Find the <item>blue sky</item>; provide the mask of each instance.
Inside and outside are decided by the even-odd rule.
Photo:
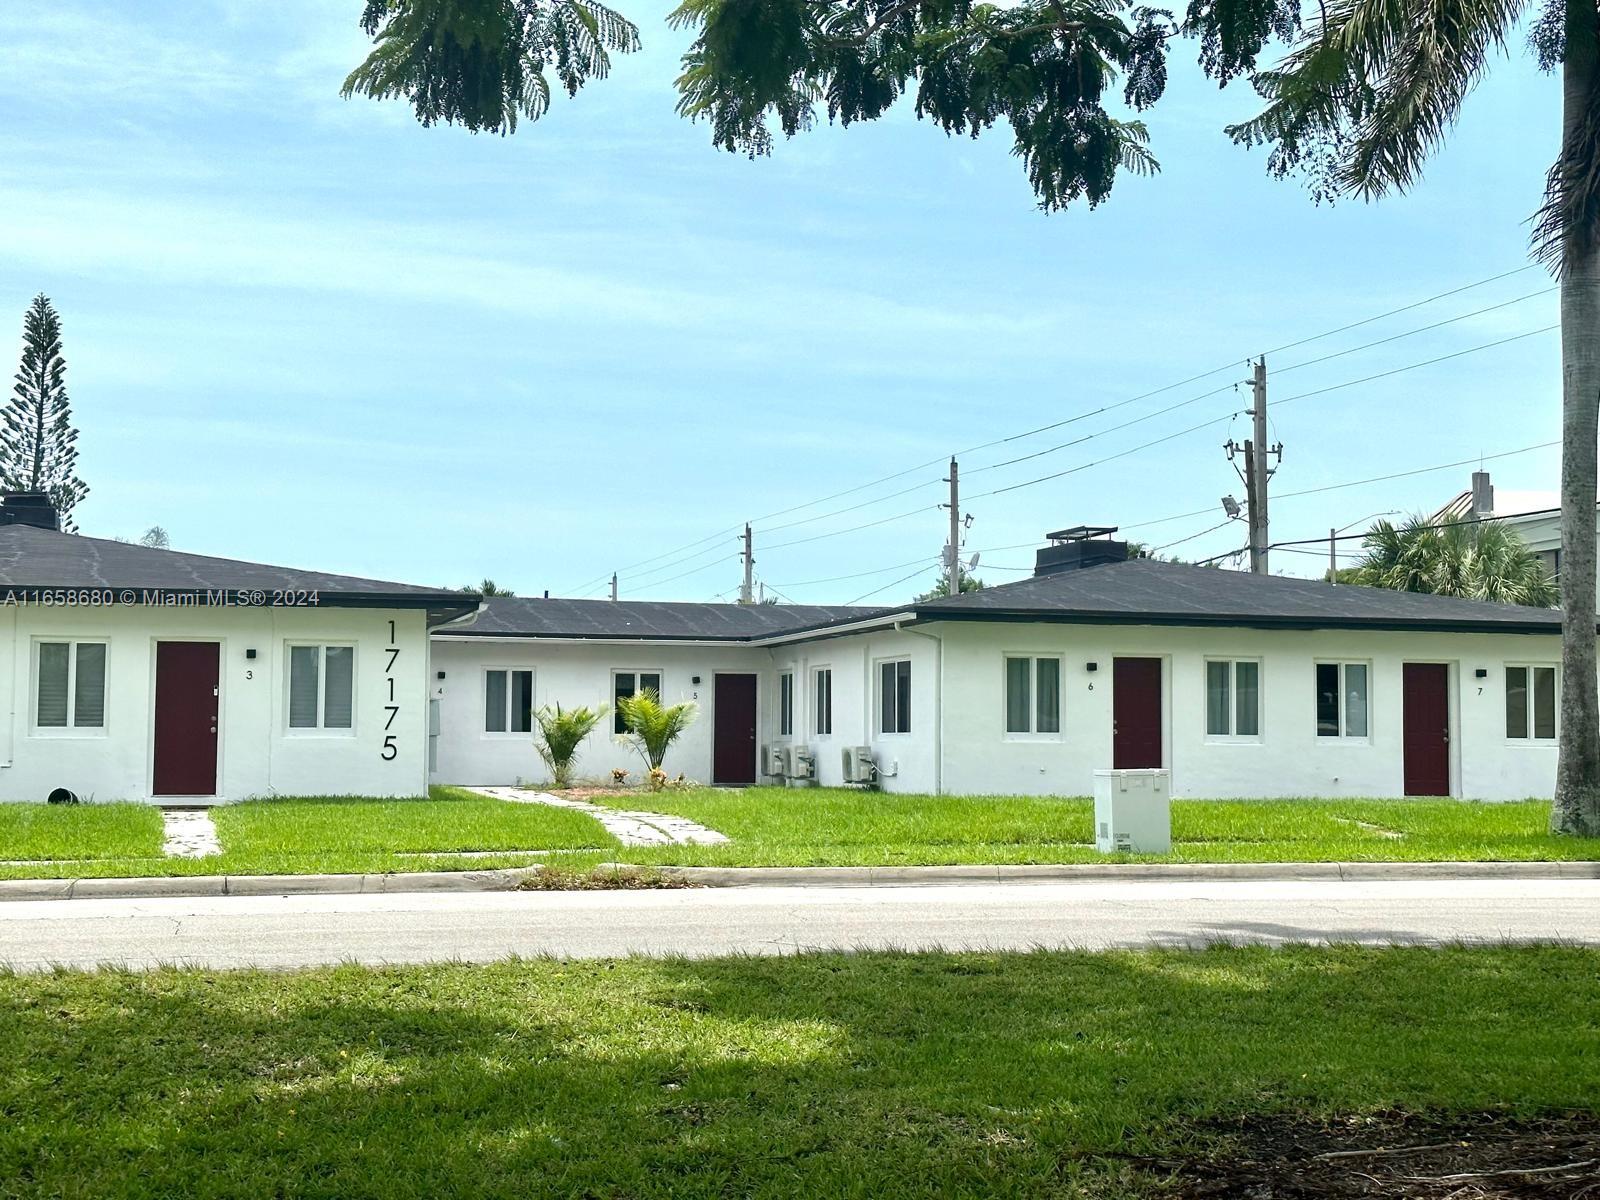
[[[1263,154],[1232,147],[1220,127],[1255,110],[1245,85],[1220,91],[1195,69],[1193,44],[1178,44],[1169,95],[1148,117],[1161,175],[1123,179],[1101,209],[1040,214],[1004,133],[950,140],[903,106],[875,125],[814,130],[757,162],[711,150],[707,129],[676,117],[672,81],[688,35],[666,28],[663,3],[629,0],[647,48],[509,139],[417,126],[406,104],[339,99],[340,80],[364,53],[356,0],[172,2],[150,16],[121,5],[20,0],[0,13],[0,329],[44,290],[61,309],[88,499],[78,511],[84,533],[129,536],[161,523],[179,549],[431,584],[492,578],[525,594],[575,594],[620,567],[624,596],[708,600],[737,586],[736,525],[1235,363],[1225,371],[1045,434],[962,456],[974,549],[990,582],[1020,578],[1043,531],[1098,522],[1198,558],[1244,544],[1241,526],[1201,533],[1222,519],[1217,497],[1243,491],[1219,447],[1249,430],[1231,389],[1119,431],[1108,428],[1247,376],[1246,357],[1525,265],[1527,225],[1557,141],[1558,89],[1518,47],[1478,92],[1424,186],[1399,199],[1316,208],[1298,184],[1268,179]],[[1549,278],[1535,268],[1401,315],[1271,356],[1274,435],[1285,443],[1273,539],[1308,538],[1382,510],[1431,508],[1466,485],[1469,467],[1298,497],[1289,493],[1533,446],[1559,438],[1558,341],[1552,332],[1294,402],[1290,398],[1554,324]],[[797,602],[895,601],[925,587],[946,531],[940,466],[757,523],[757,574]],[[1500,487],[1555,488],[1558,457],[1550,448],[1489,463]],[[1290,372],[1299,363],[1505,302],[1494,311]],[[1007,467],[980,468],[1093,433],[1092,440]],[[1099,465],[1085,465],[1212,419],[1218,423]],[[1276,568],[1313,575],[1317,557],[1278,554]],[[977,494],[1078,467],[1060,478],[996,495]]]

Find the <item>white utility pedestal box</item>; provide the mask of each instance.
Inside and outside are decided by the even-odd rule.
[[[1170,773],[1163,769],[1094,770],[1094,816],[1096,849],[1103,853],[1165,854],[1171,851]]]

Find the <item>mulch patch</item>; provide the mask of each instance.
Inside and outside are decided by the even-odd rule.
[[[1132,1158],[1130,1163],[1165,1179],[1158,1194],[1184,1200],[1379,1200],[1600,1200],[1600,1113],[1573,1112],[1536,1117],[1511,1117],[1501,1113],[1433,1114],[1387,1112],[1327,1119],[1292,1116],[1254,1115],[1192,1127],[1206,1151],[1186,1158]]]

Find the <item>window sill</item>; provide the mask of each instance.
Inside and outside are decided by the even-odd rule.
[[[1007,744],[1040,745],[1062,744],[1065,740],[1063,735],[1059,733],[1024,733],[1008,732],[1002,735],[1001,742]]]
[[[285,730],[284,736],[288,739],[299,740],[353,740],[357,737],[356,730],[296,729]]]
[[[45,740],[103,740],[109,736],[104,727],[93,728],[87,727],[45,727],[33,729],[28,736]]]
[[[1233,746],[1259,746],[1264,745],[1264,738],[1258,735],[1254,736],[1246,735],[1206,735],[1202,743],[1206,745]],[[1323,739],[1327,740],[1341,740],[1339,739]]]

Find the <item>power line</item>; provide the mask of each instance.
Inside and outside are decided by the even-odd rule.
[[[1560,445],[1559,439],[1490,455],[1480,455],[1450,463],[1404,471],[1292,492],[1278,494],[1275,499],[1284,499],[1304,496],[1377,482],[1391,480],[1490,461]]]
[[[1278,353],[1376,322],[1485,285],[1523,273],[1534,268],[1537,264],[1531,263],[1481,280],[1439,293],[1424,299],[1314,335],[1260,352],[1268,355]]]
[[[1116,410],[1137,402],[1210,377],[1222,371],[1234,369],[1236,364],[1231,362],[1184,379],[1131,397],[1027,430],[1006,437],[995,439],[956,451],[956,456],[974,453],[986,449],[1020,440],[1108,412]],[[1263,353],[1276,353],[1303,345],[1356,328],[1377,322],[1393,316],[1425,306],[1439,300],[1463,293],[1532,269],[1535,264],[1528,264],[1521,267],[1454,288],[1370,317],[1315,334],[1268,350]],[[769,520],[775,517],[782,516],[863,491],[883,483],[891,482],[921,470],[940,465],[945,461],[946,456],[941,456],[916,465],[834,493],[752,518],[752,523]],[[645,558],[615,569],[617,573],[629,572],[651,564],[661,564],[645,575],[652,574],[659,570],[665,570],[679,563],[691,561],[697,554],[690,553],[720,537],[739,532],[741,526],[734,525],[672,549]],[[1226,385],[1208,393],[1166,408],[1111,429],[1103,430],[1082,439],[1078,439],[1044,451],[999,463],[972,469],[969,473],[992,469],[1041,456],[1091,439],[1163,414],[1226,390],[1233,385]],[[1305,393],[1275,403],[1280,404],[1344,387],[1387,377],[1389,375],[1442,361],[1481,349],[1486,349],[1541,332],[1546,332],[1557,326],[1550,326],[1545,329],[1537,330],[1483,346],[1460,352],[1395,370],[1327,388]],[[822,520],[839,513],[852,511],[911,492],[928,484],[920,484],[914,487],[882,497],[830,514],[823,514],[797,522],[792,522],[779,528],[788,528],[818,520]],[[987,496],[1060,477],[1099,463],[1125,456],[1129,451],[1089,464],[1050,476],[982,494]],[[581,594],[609,581],[612,571],[607,571],[576,590]],[[902,518],[894,517],[881,522],[874,522],[818,536],[824,537],[851,532]],[[1436,328],[1452,321],[1465,319],[1479,313],[1470,313],[1420,330],[1412,331],[1412,333],[1422,332],[1429,328]],[[1510,301],[1503,304],[1478,311],[1485,312],[1519,301]],[[1369,346],[1340,353],[1354,353]],[[780,545],[801,544],[798,540]],[[661,562],[665,559],[673,559],[673,562]],[[1382,340],[1386,342],[1398,339],[1391,338]],[[1410,336],[1410,334],[1403,334],[1398,337]],[[1296,365],[1310,365],[1310,362]],[[1544,293],[1531,293],[1530,295],[1536,295]],[[1338,354],[1326,357],[1338,357]],[[1370,345],[1384,344],[1377,342]],[[1153,442],[1146,445],[1160,444]],[[768,549],[780,548],[775,546]]]
[[[929,511],[931,506],[921,506],[893,516],[874,521],[772,545],[765,548],[767,552],[821,540],[897,521]]]
[[[910,574],[855,598],[847,603],[851,605],[857,604],[861,601],[910,581],[925,573],[932,567],[941,566],[936,561],[925,565],[918,570]]]
[[[1048,455],[1069,447],[1087,442],[1110,433],[1116,432],[1169,413],[1215,395],[1235,389],[1235,385],[1231,383],[1111,427],[1091,433],[1081,437],[1014,458],[969,469],[966,474],[971,475],[1009,466]]]
[[[787,583],[781,586],[789,588],[798,588],[867,577],[905,568],[926,561],[926,555],[901,563],[852,574],[837,576],[821,579]],[[775,588],[780,585],[769,585]]]
[[[1412,525],[1396,526],[1396,531],[1404,534],[1416,532],[1444,530],[1458,527],[1473,526],[1505,520],[1503,516],[1488,516],[1476,518],[1468,518],[1452,521]],[[1366,532],[1315,537],[1288,541],[1273,544],[1273,548],[1302,546],[1316,544],[1326,545],[1330,541],[1337,542],[1366,539],[1371,533],[1371,527]]]
[[[650,586],[659,587],[672,582],[698,574],[713,567],[723,565],[728,562],[735,562],[739,561],[736,557],[732,559],[724,558],[707,562],[680,574],[665,579],[654,581]]]
[[[1239,414],[1235,412],[1173,433],[1111,455],[1044,476],[994,489],[967,498],[971,500],[1006,493],[1053,480],[1096,466],[1113,461],[1166,442],[1234,419]]]
[[[1511,336],[1495,341],[1357,379],[1317,389],[1274,401],[1275,406],[1280,408],[1287,403],[1390,377],[1401,373],[1461,357],[1561,328],[1557,323]]]
[[[1210,533],[1214,532],[1234,523],[1235,518],[1229,518],[1221,522],[1198,532],[1157,547],[1153,547],[1151,552],[1156,553],[1197,539]]]
[[[1274,366],[1273,370],[1275,375],[1319,364],[1441,328],[1535,298],[1552,294],[1560,289],[1553,286],[1506,301],[1428,325],[1287,366]]]

